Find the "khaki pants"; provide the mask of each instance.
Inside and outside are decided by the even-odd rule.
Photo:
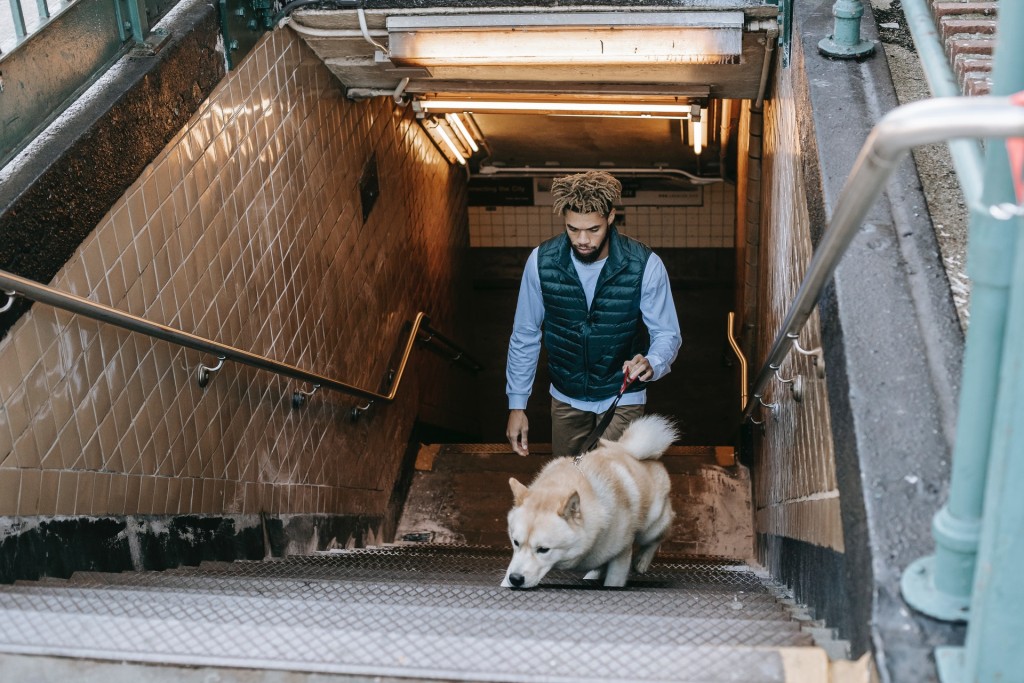
[[[557,456],[576,456],[584,441],[604,415],[578,410],[566,403],[552,397],[551,410],[552,434],[552,455]],[[624,406],[620,405],[601,438],[616,440],[631,422],[644,414],[644,405],[634,405]]]

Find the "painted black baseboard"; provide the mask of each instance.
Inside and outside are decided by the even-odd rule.
[[[825,622],[828,627],[836,629],[840,638],[848,639],[855,630],[852,624],[844,553],[791,538],[764,534],[757,534],[757,555],[759,560],[769,571],[774,579],[791,589],[799,602],[810,608],[814,618]]]
[[[187,515],[171,517],[143,516],[99,518],[7,518],[0,536],[0,583],[49,577],[67,578],[77,571],[104,571],[159,570],[208,561],[256,560],[293,554],[304,554],[334,546],[363,545],[370,532],[378,533],[380,518],[354,515],[216,516]]]

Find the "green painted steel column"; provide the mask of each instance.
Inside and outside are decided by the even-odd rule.
[[[839,59],[850,59],[870,56],[874,50],[873,42],[860,39],[860,32],[861,21],[864,11],[861,0],[836,0],[833,6],[834,26],[833,34],[818,42],[819,51],[826,56]]]
[[[1019,574],[1024,563],[1024,455],[1024,238],[1019,237],[1024,228],[1024,216],[1001,223],[1001,230],[1016,237],[1015,253],[1008,301],[1009,305],[992,431],[988,481],[971,606],[971,620],[963,653],[963,667],[958,680],[984,683],[1020,680],[1024,669],[1024,650],[1021,646],[1021,634],[1024,630],[1024,585]],[[1000,6],[994,69],[993,93],[1005,95],[1024,90],[1024,41],[1019,40],[1024,27],[1024,2],[1002,2]],[[1013,183],[1006,146],[993,141],[988,146],[986,156],[985,198],[988,203],[1015,202]],[[942,654],[957,664],[961,661],[958,651]]]
[[[1024,672],[1024,650],[1021,646],[1021,635],[1024,631],[1024,583],[1020,575],[1024,560],[1024,495],[1020,492],[1024,482],[1024,239],[1018,239],[1014,271],[995,419],[988,486],[971,610],[971,619],[963,655],[963,668],[956,680],[984,683],[1019,680]],[[1003,224],[1007,230],[1024,231],[1024,217]],[[961,652],[953,651],[943,654],[959,664]]]
[[[967,268],[972,283],[969,327],[966,343],[956,436],[948,501],[933,520],[936,555],[918,559],[907,568],[901,581],[904,599],[918,611],[940,619],[956,621],[968,618],[986,487],[1000,369],[1003,357],[1009,291],[1019,228],[1013,222],[1001,221],[975,207],[970,216]],[[1024,2],[1001,3],[993,71],[993,95],[1008,95],[1024,88],[1024,41],[1018,39],[1024,29]],[[1004,141],[995,139],[986,146],[981,198],[968,197],[968,202],[979,202],[983,207],[1014,201]]]

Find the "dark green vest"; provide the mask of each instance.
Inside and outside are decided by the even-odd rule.
[[[597,401],[616,395],[623,381],[622,364],[638,353],[645,354],[649,343],[640,310],[641,286],[644,272],[651,250],[639,242],[622,235],[611,225],[609,239],[609,254],[598,280],[591,308],[587,309],[585,293],[572,261],[570,241],[565,233],[542,243],[538,250],[538,266],[545,311],[543,333],[552,385],[564,394],[580,400]],[[627,392],[642,390],[643,386],[638,382],[628,387]]]

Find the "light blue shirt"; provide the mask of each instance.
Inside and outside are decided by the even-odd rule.
[[[506,374],[509,409],[525,409],[534,383],[542,342],[542,325],[545,313],[538,266],[538,248],[531,252],[524,269],[509,348]],[[640,306],[643,321],[650,334],[650,347],[646,356],[653,370],[652,381],[658,380],[669,372],[681,344],[681,334],[667,273],[663,261],[653,252],[647,261],[642,280]],[[592,303],[598,279],[607,259],[602,259],[590,264],[583,263],[570,251],[574,265],[584,289],[588,308]],[[599,401],[583,401],[565,396],[552,385],[550,389],[551,396],[579,410],[601,413],[607,410],[614,400],[615,396]],[[646,403],[646,390],[623,394],[619,405],[637,405]]]

